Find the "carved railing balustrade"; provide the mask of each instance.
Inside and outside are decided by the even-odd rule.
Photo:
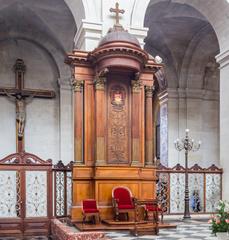
[[[215,213],[218,202],[222,197],[222,176],[223,170],[214,165],[213,165],[208,168],[203,168],[196,164],[194,166],[188,169],[189,192],[190,204],[190,213]],[[157,196],[159,203],[163,208],[165,213],[170,214],[183,214],[184,210],[184,203],[185,181],[185,168],[179,164],[172,168],[166,167],[160,164],[158,167],[157,172],[158,181],[157,184]]]
[[[54,216],[59,217],[65,217],[70,215],[70,209],[72,205],[72,162],[66,165],[64,165],[62,161],[60,161],[55,165],[53,167],[53,174],[54,194]]]

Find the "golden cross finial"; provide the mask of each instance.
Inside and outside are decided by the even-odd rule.
[[[114,12],[115,14],[116,21],[116,25],[120,25],[119,22],[119,16],[120,12],[122,14],[124,14],[125,10],[121,9],[119,9],[119,3],[117,2],[116,1],[115,8],[110,8],[110,12]]]

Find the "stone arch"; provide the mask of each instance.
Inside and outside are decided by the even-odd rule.
[[[48,10],[49,3],[48,1],[43,3],[38,2],[32,5],[30,1],[16,2],[13,0],[4,3],[0,8],[1,15],[5,22],[6,23],[1,25],[0,41],[6,39],[23,39],[34,43],[38,46],[44,49],[51,56],[58,67],[58,73],[59,77],[70,76],[70,70],[64,63],[65,57],[67,52],[72,50],[74,41],[73,41],[76,29],[76,26],[71,12],[67,5],[59,0],[56,1],[55,12],[58,14],[53,14],[53,12],[46,14],[41,9],[46,7]],[[57,15],[61,23],[57,26],[55,23]],[[63,15],[59,15],[60,11]]]
[[[214,20],[210,12],[205,11],[210,8],[206,6],[206,0],[198,4],[202,5],[199,9],[197,3],[193,1],[175,0],[172,1],[152,0],[148,2],[144,22],[144,26],[149,28],[148,34],[145,40],[145,50],[149,52],[152,56],[160,55],[163,59],[166,66],[166,76],[168,80],[168,88],[169,138],[169,160],[172,165],[176,164],[178,159],[183,165],[183,155],[178,154],[174,149],[173,142],[187,127],[194,131],[194,138],[201,138],[206,145],[202,148],[201,153],[193,158],[201,160],[203,165],[211,162],[217,164],[219,157],[218,147],[220,142],[217,142],[219,122],[217,119],[219,108],[218,89],[216,85],[212,84],[203,89],[205,78],[204,74],[207,67],[212,71],[211,63],[208,64],[209,57],[214,58],[219,52],[222,45],[222,40],[220,34],[222,31],[217,24],[219,24],[217,18]],[[216,72],[216,79],[219,83],[219,78]],[[209,82],[213,82],[213,78],[209,77]],[[202,11],[204,6],[206,7],[203,15]],[[216,141],[212,144],[213,138]]]
[[[182,75],[183,78],[184,72],[183,67],[188,65],[191,58],[191,54],[194,49],[195,44],[194,43],[199,40],[200,42],[200,34],[203,38],[204,33],[208,32],[216,36],[213,28],[207,19],[197,10],[193,7],[187,4],[182,4],[175,1],[158,1],[154,0],[149,3],[144,22],[145,26],[149,28],[148,34],[145,40],[145,50],[149,52],[152,56],[158,55],[162,56],[167,67],[166,71],[168,76],[169,75],[173,77],[170,77],[169,87],[179,87],[182,85],[180,81]],[[218,43],[217,37],[215,37],[217,47]],[[188,57],[189,61],[187,61]]]
[[[82,22],[82,20],[86,19],[90,21],[97,21],[98,19],[97,11],[95,11],[96,7],[96,5],[95,1],[87,0],[64,0],[65,2],[68,6],[73,15],[77,28],[79,28]]]
[[[199,42],[206,37],[207,34],[209,34],[209,28],[211,28],[210,24],[209,24],[196,33],[195,35],[191,40],[184,55],[180,73],[179,82],[178,86],[181,88],[187,88],[188,86],[188,70],[192,62],[195,60],[197,60],[193,58],[194,52],[198,47]],[[219,49],[219,45],[217,39],[215,39],[215,43],[217,44],[216,48]],[[206,61],[204,61],[203,60],[202,65],[206,65]],[[216,51],[214,54],[214,56],[218,53],[217,50]],[[213,37],[217,38],[215,37],[217,36],[212,33],[214,35]],[[185,79],[185,81],[182,81],[182,79]]]
[[[186,4],[192,7],[201,13],[209,22],[213,28],[215,32],[218,39],[221,52],[227,49],[227,40],[225,40],[229,38],[229,20],[227,16],[229,9],[229,4],[225,1],[220,2],[216,1],[212,1],[210,6],[206,1],[196,1],[192,0],[188,1],[182,0],[175,0],[171,1],[167,0],[135,0],[134,7],[132,12],[131,21],[131,26],[135,27],[146,27],[145,23],[145,19],[151,6],[161,2]],[[222,29],[222,25],[224,26]],[[141,9],[141,11],[138,10]]]

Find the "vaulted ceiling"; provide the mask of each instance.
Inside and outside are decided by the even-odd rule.
[[[148,36],[145,41],[146,42],[145,49],[154,56],[159,55],[162,57],[166,65],[166,71],[169,87],[178,88],[203,88],[207,63],[214,62],[214,57],[219,51],[218,41],[215,33],[212,27],[205,17],[202,14],[192,7],[186,4],[174,3],[168,0],[155,3],[151,0],[146,13],[145,22],[145,27],[149,28]],[[213,83],[209,83],[205,87],[211,90],[218,90],[218,84]]]
[[[14,46],[21,41],[26,41],[34,44],[34,47],[38,47],[47,53],[60,70],[60,68],[65,69],[64,60],[67,52],[71,51],[74,46],[74,37],[77,30],[73,16],[65,1],[61,0],[0,0],[0,44],[7,41],[11,41]]]

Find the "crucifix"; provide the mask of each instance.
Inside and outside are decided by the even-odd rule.
[[[119,9],[119,3],[117,2],[116,1],[115,8],[110,8],[110,12],[114,12],[115,14],[116,24],[114,25],[120,26],[119,19],[120,15],[119,17],[120,12],[122,14],[124,14],[125,10],[121,9]]]
[[[55,92],[53,91],[48,90],[32,89],[28,89],[24,88],[24,76],[26,71],[26,67],[23,60],[21,59],[17,59],[15,65],[14,64],[15,80],[15,87],[13,88],[1,88],[0,86],[0,95],[3,95],[8,97],[11,101],[15,102],[16,106],[16,146],[17,152],[21,152],[24,151],[24,132],[26,117],[26,104],[27,104],[32,101],[33,98],[44,98],[48,99],[56,97],[55,96]]]

